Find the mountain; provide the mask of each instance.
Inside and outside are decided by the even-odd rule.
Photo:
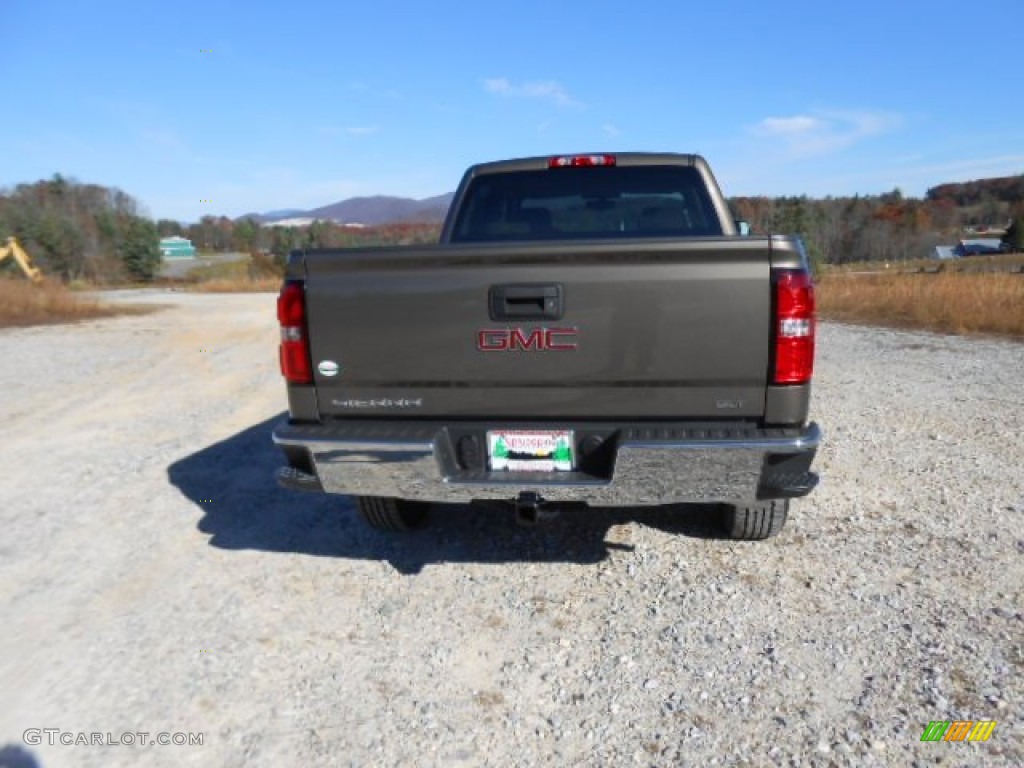
[[[259,223],[263,223],[296,217],[300,217],[304,215],[303,209],[281,209],[262,213],[252,212],[244,214],[235,219],[236,222],[246,219],[251,219]]]
[[[448,194],[419,200],[408,198],[384,196],[360,197],[352,198],[310,210],[286,209],[250,214],[239,218],[250,218],[262,224],[291,219],[321,219],[343,224],[357,224],[372,226],[405,222],[441,222],[455,193]]]
[[[353,198],[305,212],[304,216],[336,221],[340,223],[357,223],[369,226],[411,221],[439,221],[443,219],[452,195],[442,196],[420,200],[396,197],[378,196]]]
[[[302,209],[282,209],[280,210],[270,211],[261,215],[269,219],[281,219],[301,216],[303,213]]]

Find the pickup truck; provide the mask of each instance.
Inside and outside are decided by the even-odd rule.
[[[403,530],[420,525],[431,502],[505,504],[527,525],[572,503],[605,506],[716,504],[726,533],[736,539],[765,539],[783,529],[791,499],[809,494],[819,479],[811,470],[821,431],[808,417],[815,334],[813,283],[799,237],[741,235],[711,170],[700,155],[625,153],[530,158],[475,165],[464,173],[436,245],[292,251],[276,308],[281,329],[280,366],[286,381],[289,413],[272,431],[286,463],[277,472],[278,483],[291,489],[352,495],[365,522],[382,529]]]

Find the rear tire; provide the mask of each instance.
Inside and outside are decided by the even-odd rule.
[[[729,505],[723,513],[723,522],[726,533],[732,538],[738,540],[762,540],[777,535],[784,527],[787,517],[789,505],[789,499],[783,499],[740,505]]]
[[[355,501],[359,513],[366,523],[375,528],[386,531],[397,532],[409,531],[423,525],[426,519],[427,504],[386,497],[358,496]]]

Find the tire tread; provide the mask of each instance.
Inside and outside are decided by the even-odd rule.
[[[788,498],[770,501],[728,506],[723,516],[724,528],[730,537],[737,540],[763,540],[778,535],[785,525],[787,519],[789,504]]]
[[[424,523],[426,509],[425,505],[394,498],[370,496],[357,496],[356,501],[357,510],[366,523],[379,530],[394,532],[405,532],[416,528]]]

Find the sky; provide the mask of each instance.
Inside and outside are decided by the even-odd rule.
[[[707,157],[726,195],[875,195],[895,189],[916,197],[938,183],[1024,173],[1024,101],[1020,94],[1022,0],[859,2],[708,2],[521,0],[514,2],[261,2],[0,0],[0,110],[0,189],[60,175],[118,188],[138,199],[148,216],[192,222],[202,217],[327,205],[349,197],[380,194],[422,198],[453,191],[467,165],[490,160],[577,152],[654,151],[695,152]]]

